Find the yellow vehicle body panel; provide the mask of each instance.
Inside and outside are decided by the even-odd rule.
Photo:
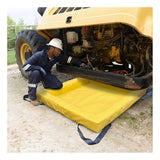
[[[110,123],[130,107],[142,96],[146,93],[146,89],[140,90],[129,90],[104,84],[90,80],[79,78],[77,78],[63,83],[63,88],[59,90],[44,89],[38,92],[37,95],[38,100],[43,103],[64,115],[65,116],[74,121],[85,126],[93,131],[98,132],[102,130],[106,125]]]
[[[60,13],[54,14],[58,7],[54,7],[56,8],[47,8],[37,29],[37,31],[41,34],[43,34],[42,30],[43,31],[53,29],[67,28],[84,26],[99,25],[105,24],[122,23],[131,26],[144,35],[152,38],[153,36],[153,12],[152,7],[120,7],[96,7],[84,9],[68,12]],[[66,23],[67,17],[72,17],[72,19],[70,23]]]

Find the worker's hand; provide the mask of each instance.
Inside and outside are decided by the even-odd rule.
[[[46,75],[46,71],[41,67],[40,66],[40,71],[44,77]]]
[[[84,64],[86,63],[82,63],[81,62],[80,67],[84,68],[88,68],[88,65]]]

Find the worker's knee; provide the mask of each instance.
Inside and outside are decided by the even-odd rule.
[[[39,82],[41,79],[41,75],[39,70],[34,70],[33,72],[32,70],[31,79],[33,79],[37,82]]]
[[[43,79],[42,81],[44,88],[57,89],[61,89],[63,86],[62,82],[58,79],[57,78],[56,76],[49,74],[47,74]]]
[[[47,84],[43,82],[42,81],[44,88],[48,89],[46,88],[55,89],[61,89],[63,86],[64,85],[60,82],[52,82],[51,84]]]
[[[41,76],[40,71],[36,70],[32,71],[30,71],[26,72],[27,76],[29,80],[29,82],[32,82],[37,83],[41,80]]]
[[[56,89],[61,89],[63,86],[62,82],[57,79],[58,80],[54,81],[54,85],[52,87]]]
[[[32,72],[32,76],[36,77],[40,77],[40,71],[39,70],[35,70],[33,71]]]
[[[57,89],[61,89],[63,86],[62,82],[61,84],[60,82],[59,85],[58,84]]]

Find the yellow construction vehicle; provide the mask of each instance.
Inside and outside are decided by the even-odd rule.
[[[64,47],[62,53],[72,56],[80,58],[83,63],[90,64],[90,68],[85,69],[78,67],[61,64],[57,64],[57,71],[84,78],[101,82],[128,89],[141,89],[149,87],[152,83],[152,52],[153,30],[153,10],[149,7],[130,7],[122,8],[114,7],[116,8],[80,7],[60,7],[46,8],[42,7],[37,9],[42,17],[41,21],[36,31],[30,30],[21,31],[17,36],[15,49],[16,53],[17,63],[22,74],[25,76],[25,72],[22,70],[22,66],[26,60],[36,52],[47,47],[46,44],[49,40],[56,37],[62,39]]]

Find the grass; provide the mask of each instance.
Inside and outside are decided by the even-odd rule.
[[[7,65],[14,64],[16,63],[15,52],[14,50],[10,50],[12,51],[8,51],[7,54]]]

